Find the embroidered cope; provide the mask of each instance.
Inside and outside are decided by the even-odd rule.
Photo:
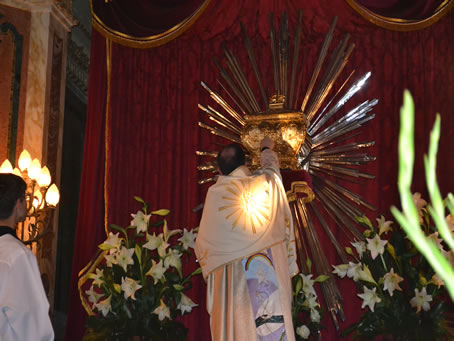
[[[216,340],[264,340],[268,341],[281,340],[294,340],[291,312],[292,291],[290,278],[298,272],[296,257],[292,217],[281,179],[277,155],[269,149],[262,152],[261,158],[262,170],[253,175],[245,166],[239,167],[228,176],[220,176],[215,184],[209,188],[195,245],[195,252],[202,268],[203,275],[207,283],[207,309],[210,314],[212,338]]]

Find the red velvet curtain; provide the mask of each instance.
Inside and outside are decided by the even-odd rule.
[[[437,9],[445,0],[356,0],[357,3],[371,10],[377,14],[388,17],[412,20],[419,20],[427,18],[434,14]]]
[[[132,2],[128,0],[116,0],[112,1],[98,0],[91,0],[92,4],[92,8],[94,12],[104,24],[113,30],[136,37],[143,38],[162,33],[170,29],[185,19],[192,14],[203,4],[204,0],[136,0]]]
[[[130,220],[130,214],[140,207],[132,198],[136,194],[149,202],[152,208],[171,208],[170,226],[174,228],[197,227],[200,216],[191,209],[204,200],[205,189],[198,185],[196,149],[216,149],[215,138],[196,126],[200,116],[197,103],[213,103],[199,84],[202,79],[216,89],[217,70],[212,62],[213,57],[222,55],[221,44],[225,43],[236,53],[243,66],[248,60],[241,44],[240,21],[244,23],[257,48],[262,48],[260,62],[263,69],[272,69],[268,48],[269,12],[279,15],[284,11],[288,13],[291,27],[295,27],[297,9],[303,9],[305,48],[308,54],[303,84],[307,85],[322,41],[334,16],[338,16],[337,38],[349,32],[356,46],[345,74],[354,68],[358,76],[370,70],[374,73],[368,85],[350,105],[357,104],[367,98],[378,98],[379,102],[375,108],[376,118],[365,126],[358,139],[377,141],[370,154],[377,156],[377,161],[363,169],[377,175],[376,180],[351,187],[377,206],[377,212],[368,214],[371,218],[383,213],[390,219],[389,206],[399,203],[396,183],[397,173],[397,146],[400,108],[404,88],[410,89],[416,101],[416,163],[413,189],[427,198],[423,168],[423,155],[427,150],[430,130],[437,112],[441,112],[442,128],[438,160],[438,177],[443,195],[454,190],[454,164],[452,156],[454,129],[454,12],[450,13],[434,25],[421,31],[399,33],[374,26],[362,18],[345,2],[340,0],[276,1],[239,0],[235,1],[213,1],[197,22],[185,34],[163,46],[147,50],[134,49],[113,44],[112,56],[109,162],[107,168],[108,222],[126,226]],[[104,238],[104,187],[105,153],[104,148],[106,85],[105,38],[93,30],[92,38],[87,125],[80,201],[74,253],[72,285],[66,335],[66,340],[80,340],[83,333],[86,315],[80,303],[77,288],[77,274],[95,254],[96,247]],[[205,284],[199,278],[189,294],[200,306],[183,319],[189,330],[189,340],[210,340],[209,319],[205,309]],[[360,303],[351,284],[346,281],[338,281],[344,295],[347,320],[343,326],[353,323],[359,315]],[[328,329],[321,334],[325,340],[337,339],[327,313],[324,322]],[[326,250],[333,265],[340,262],[330,250]],[[185,267],[189,272],[196,264],[192,262]],[[329,241],[321,235],[322,242],[329,248]]]

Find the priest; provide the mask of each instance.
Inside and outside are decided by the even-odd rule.
[[[207,284],[207,308],[210,318],[212,339],[216,341],[295,340],[291,313],[292,299],[291,277],[298,273],[292,217],[281,178],[278,157],[273,150],[274,142],[266,136],[261,143],[261,169],[252,174],[245,164],[245,155],[240,145],[234,144],[228,145],[218,155],[218,166],[220,174],[215,184],[209,188],[195,245],[195,251]]]

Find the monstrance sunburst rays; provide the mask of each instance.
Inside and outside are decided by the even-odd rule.
[[[378,100],[368,100],[345,112],[345,105],[369,80],[371,72],[355,78],[354,71],[340,79],[343,70],[354,48],[347,34],[334,48],[330,48],[333,39],[337,18],[334,19],[321,47],[317,62],[304,95],[300,96],[305,57],[301,58],[302,42],[302,14],[300,10],[292,44],[286,14],[282,14],[278,31],[275,27],[273,15],[270,15],[270,39],[273,70],[273,82],[270,101],[267,100],[267,92],[251,41],[243,25],[241,26],[244,44],[255,80],[254,84],[249,83],[241,66],[232,51],[224,47],[226,69],[219,62],[215,62],[222,80],[217,80],[223,95],[201,82],[219,108],[198,104],[211,123],[198,122],[201,127],[226,140],[241,143],[249,150],[253,165],[257,165],[259,154],[258,142],[266,135],[272,135],[281,164],[285,168],[306,170],[311,176],[315,198],[310,204],[300,198],[289,202],[296,228],[296,240],[300,264],[305,267],[306,254],[310,257],[318,275],[326,275],[330,278],[321,285],[327,307],[338,329],[338,315],[343,319],[342,298],[331,272],[332,268],[322,247],[316,227],[329,239],[342,261],[347,263],[347,255],[335,236],[338,229],[346,234],[349,240],[365,240],[355,217],[364,216],[363,209],[375,210],[374,206],[363,199],[361,195],[348,189],[350,183],[360,183],[364,179],[374,179],[373,175],[360,170],[360,166],[376,160],[363,151],[373,145],[375,141],[358,141],[359,128],[375,117],[372,110]],[[199,180],[200,184],[216,181],[216,162],[211,160],[200,163],[198,169],[212,174]],[[204,159],[217,156],[215,151],[196,151]],[[334,85],[338,79],[341,85],[335,90]],[[254,95],[253,86],[257,88],[258,98]],[[241,197],[240,192],[236,192],[237,198]]]

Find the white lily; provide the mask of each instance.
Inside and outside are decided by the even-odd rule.
[[[153,313],[158,315],[160,321],[164,320],[166,317],[170,319],[170,311],[168,307],[166,305],[163,300],[160,300],[160,306],[157,307],[153,312]]]
[[[119,237],[119,233],[114,234],[111,232],[109,232],[109,234],[108,239],[107,239],[100,245],[99,246],[100,249],[104,250],[119,249],[121,246],[122,240],[123,239]]]
[[[103,270],[102,270],[98,268],[95,270],[96,272],[95,274],[93,273],[89,275],[89,278],[93,279],[93,285],[97,285],[99,288],[104,282],[104,275]]]
[[[454,237],[454,217],[449,214],[450,215],[446,216],[446,222],[450,231],[451,231],[451,232]]]
[[[162,233],[157,236],[154,233],[151,235],[147,233],[146,235],[147,243],[145,243],[142,247],[150,250],[154,250],[158,248],[163,242],[163,235]]]
[[[146,232],[148,228],[148,225],[151,215],[145,215],[140,209],[136,214],[132,214],[130,215],[134,218],[133,219],[130,223],[131,226],[135,226],[137,228],[137,232]]]
[[[439,234],[438,232],[434,232],[427,237],[428,239],[433,241],[436,246],[442,251],[444,250],[442,243],[442,239],[440,237],[439,239]]]
[[[181,276],[181,270],[182,264],[181,266],[181,261],[180,256],[181,258],[182,254],[176,250],[170,250],[164,260],[164,266],[167,270],[170,266],[175,267]]]
[[[92,285],[89,290],[85,291],[85,292],[88,296],[88,298],[89,302],[94,303],[96,303],[103,295],[96,292],[94,289],[93,285]]]
[[[351,245],[354,247],[360,258],[362,258],[363,254],[366,250],[366,243],[362,241],[358,241],[354,242],[351,242]]]
[[[439,288],[444,285],[444,281],[443,280],[438,274],[434,274],[431,279],[430,282],[437,286]]]
[[[142,285],[138,284],[138,282],[132,279],[127,277],[125,278],[122,277],[122,281],[121,288],[124,293],[125,300],[126,298],[127,300],[130,296],[133,300],[136,300],[135,296],[135,292],[141,288],[142,288]]]
[[[400,276],[394,272],[393,267],[389,272],[384,275],[384,290],[388,290],[390,296],[393,296],[393,292],[396,290],[402,291],[402,288],[400,288],[399,283],[403,281],[404,279]]]
[[[94,303],[94,308],[95,308],[100,311],[104,317],[111,311],[111,302],[110,304],[111,298],[111,294],[110,296],[105,299],[95,304]]]
[[[168,221],[164,220],[164,225],[163,229],[164,237],[165,242],[169,242],[168,241],[172,236],[176,234],[181,233],[181,230],[179,229],[169,230],[168,227],[167,222]]]
[[[358,281],[358,280],[360,276],[360,271],[362,270],[361,265],[361,263],[357,263],[349,262],[348,267],[349,265],[347,272],[347,277],[352,278],[355,282]]]
[[[385,248],[384,248],[388,241],[380,239],[379,235],[375,235],[375,237],[371,239],[367,238],[366,237],[367,243],[367,248],[371,253],[372,260],[373,259],[375,259],[378,255],[378,254],[382,255],[384,252]]]
[[[334,265],[331,266],[334,268],[334,271],[332,272],[341,278],[344,278],[347,274],[348,268],[349,270],[349,265],[347,264],[341,264],[336,266]]]
[[[430,306],[429,302],[433,301],[432,300],[432,296],[427,294],[426,287],[424,287],[421,291],[421,293],[416,287],[415,290],[415,295],[410,301],[411,306],[417,308],[417,313],[421,312],[421,307],[424,311],[428,311],[430,310]]]
[[[120,251],[117,255],[116,258],[117,264],[121,266],[124,270],[126,273],[127,269],[127,266],[130,265],[134,264],[134,262],[132,256],[134,252],[134,248],[127,249],[127,248],[123,246]]]
[[[300,336],[300,337],[304,339],[308,339],[310,335],[310,330],[306,325],[302,325],[296,329],[296,334]]]
[[[163,258],[166,256],[166,249],[171,245],[165,241],[163,241],[160,246],[159,246],[157,250],[160,257]]]
[[[303,303],[303,305],[311,309],[315,309],[315,308],[319,307],[319,305],[317,301],[317,297],[312,295],[311,295],[306,298],[306,299]]]
[[[423,215],[422,211],[425,207],[427,204],[427,202],[423,199],[421,198],[421,194],[417,192],[413,194],[413,201],[418,210],[418,214],[420,219],[420,223],[424,222],[423,221]]]
[[[448,251],[443,250],[442,253],[447,260],[448,260],[452,267],[454,267],[454,250]]]
[[[320,321],[320,317],[321,319],[319,311],[315,309],[311,309],[310,314],[310,319],[312,322],[319,323]]]
[[[427,204],[427,203],[423,198],[422,200],[421,195],[419,192],[415,192],[412,197],[413,197],[413,201],[415,205],[419,211],[423,209]]]
[[[313,274],[305,275],[301,273],[300,275],[303,280],[303,285],[302,289],[306,296],[313,295],[315,296],[316,294],[314,287],[314,280],[311,279]]]
[[[194,248],[194,242],[197,234],[194,234],[192,230],[191,231],[187,231],[185,227],[183,233],[183,234],[184,235],[177,240],[183,244],[183,249],[186,250],[190,247],[190,248]]]
[[[163,276],[166,270],[167,269],[163,266],[163,262],[161,259],[157,264],[153,259],[152,261],[152,265],[148,272],[147,271],[146,275],[151,276],[154,280],[154,284],[156,284]]]
[[[176,308],[181,310],[181,314],[182,316],[185,312],[189,312],[188,313],[192,311],[192,308],[198,306],[198,305],[193,302],[190,298],[182,293],[181,294],[181,298],[180,302]]]
[[[370,289],[366,286],[364,286],[364,293],[362,294],[358,294],[358,295],[363,301],[361,308],[363,309],[367,305],[371,311],[374,312],[374,310],[375,304],[381,302],[381,300],[376,293],[376,286],[372,289]]]
[[[376,284],[376,282],[372,275],[372,274],[368,266],[366,265],[364,265],[360,271],[359,269],[358,276],[359,274],[358,279],[367,282]]]
[[[116,253],[113,254],[109,254],[104,256],[104,257],[106,261],[106,265],[109,267],[113,267],[111,266],[118,263],[116,259]]]
[[[376,218],[378,224],[379,230],[379,235],[385,234],[390,231],[392,231],[391,224],[394,222],[390,221],[385,221],[384,215],[379,218]]]

